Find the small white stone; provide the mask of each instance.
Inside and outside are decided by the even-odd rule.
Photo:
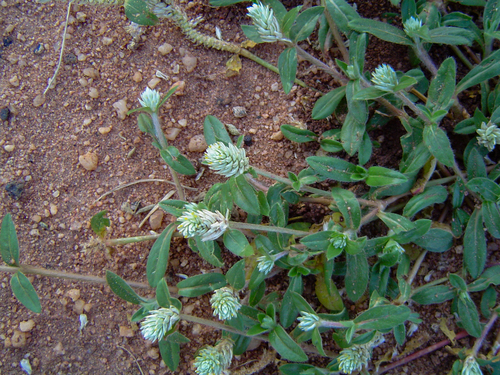
[[[3,147],[6,152],[10,152],[14,151],[15,147],[15,145],[6,145]]]
[[[275,92],[279,90],[279,86],[278,82],[276,82],[272,84],[271,87],[271,91]]]
[[[84,168],[89,171],[93,171],[93,170],[97,169],[98,161],[98,157],[96,153],[90,152],[86,153],[86,154],[79,156],[79,161],[83,168]]]
[[[281,131],[277,131],[279,132],[276,132],[271,135],[271,139],[275,141],[281,141],[284,137],[283,133]]]
[[[151,89],[154,89],[161,81],[161,79],[157,77],[156,77],[152,79],[148,82],[147,86],[148,85]]]
[[[134,82],[139,83],[141,82],[143,78],[141,73],[137,71],[136,71],[133,76],[132,79]]]
[[[86,68],[83,70],[83,74],[88,77],[94,79],[99,79],[99,73],[95,68],[89,67],[90,68]]]
[[[92,88],[89,89],[89,94],[88,94],[91,98],[96,99],[99,97],[99,93],[97,89],[92,87]]]
[[[174,83],[171,88],[176,87],[177,87],[177,89],[174,94],[174,95],[179,96],[181,96],[185,94],[184,89],[185,91],[186,83],[185,81],[179,81],[175,83]]]
[[[161,44],[158,48],[159,53],[164,56],[171,52],[173,50],[173,46],[168,43]]]
[[[41,94],[40,94],[36,96],[33,101],[33,105],[36,107],[39,107],[45,103],[45,96]]]
[[[34,328],[35,324],[34,320],[30,319],[30,320],[20,322],[19,327],[19,329],[23,332],[29,332]]]
[[[183,127],[186,127],[187,125],[187,119],[180,119],[179,121],[178,119],[178,124]]]
[[[9,79],[9,82],[12,86],[17,87],[18,87],[20,83],[18,78],[17,75],[14,75],[13,77]]]
[[[244,107],[240,106],[237,106],[232,108],[233,114],[236,118],[242,118],[246,116],[247,114],[246,110]]]
[[[50,212],[52,216],[56,215],[58,212],[58,207],[54,204],[50,204]]]
[[[197,58],[189,55],[187,55],[182,58],[182,63],[184,64],[186,71],[186,72],[190,73],[191,72],[196,68],[197,64]]]
[[[88,85],[88,81],[84,78],[82,78],[84,77],[80,78],[78,82],[80,83],[80,85],[84,87]]]
[[[113,43],[114,39],[108,37],[104,37],[103,36],[102,41],[105,46],[109,46],[110,45]]]
[[[98,129],[99,133],[104,135],[105,134],[109,133],[112,129],[112,126],[107,126],[109,127],[99,127]]]
[[[198,134],[191,138],[188,145],[188,150],[191,152],[204,152],[207,148],[208,147],[203,134]]]
[[[181,129],[177,128],[170,128],[165,131],[165,136],[167,139],[167,140],[171,141],[175,140],[175,139],[181,131]]]
[[[117,114],[118,118],[122,120],[126,118],[127,113],[129,109],[127,105],[127,101],[126,99],[122,99],[118,101],[114,103],[113,102],[113,107],[117,112]]]

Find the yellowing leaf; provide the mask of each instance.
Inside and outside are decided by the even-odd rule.
[[[256,45],[258,44],[250,40],[247,40],[240,44],[242,45],[239,45],[243,48],[252,48]]]
[[[442,318],[439,325],[441,330],[447,337],[451,342],[454,346],[455,345],[455,341],[454,340],[456,336],[455,332],[454,332],[449,329],[448,328],[446,322],[446,318]]]
[[[238,74],[242,67],[241,59],[240,59],[239,55],[235,54],[226,62],[226,77],[230,77],[234,76]]]

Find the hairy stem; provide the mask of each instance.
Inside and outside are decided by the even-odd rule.
[[[425,49],[423,47],[422,43],[418,40],[419,41],[415,41],[416,46],[413,48],[415,52],[426,68],[430,71],[433,76],[436,76],[437,72],[437,68]]]
[[[274,232],[293,235],[301,237],[309,235],[310,233],[306,231],[294,230],[294,229],[279,227],[274,227],[265,225],[257,224],[245,223],[230,221],[229,223],[231,228],[236,229],[242,229],[262,231],[270,232]]]
[[[345,45],[342,37],[338,30],[337,26],[328,10],[326,6],[326,0],[321,0],[321,6],[325,7],[324,14],[330,29],[340,51],[342,55],[343,61],[347,63],[349,62],[349,53]]]
[[[311,55],[307,52],[297,45],[289,45],[296,48],[297,54],[299,56],[316,66],[320,69],[326,72],[336,79],[336,80],[344,85],[349,81],[344,75],[334,68],[324,63],[320,60]]]
[[[133,237],[129,237],[113,239],[104,240],[104,245],[110,247],[121,245],[146,241],[155,240],[160,236],[159,234],[155,234],[153,235],[137,236]]]
[[[476,341],[472,349],[471,356],[472,354],[475,358],[476,357],[487,335],[498,317],[497,311],[493,311],[493,313],[488,322],[484,328],[481,335]]]

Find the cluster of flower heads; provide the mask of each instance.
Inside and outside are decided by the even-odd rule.
[[[213,315],[216,316],[221,320],[229,320],[236,317],[241,305],[239,298],[235,295],[235,291],[229,287],[224,287],[215,291],[213,295],[210,300],[211,306],[213,310]]]
[[[195,370],[196,374],[201,375],[219,375],[225,373],[231,362],[233,354],[232,352],[233,342],[227,339],[223,339],[215,346],[208,346],[200,350],[197,355],[194,362]]]
[[[140,104],[144,107],[145,107],[149,108],[152,112],[156,112],[158,109],[159,104],[161,100],[161,97],[158,91],[151,89],[148,86],[142,94],[141,92],[141,97],[139,100]]]
[[[217,142],[210,145],[206,151],[202,163],[209,166],[210,169],[226,177],[238,176],[246,172],[249,168],[249,160],[246,156],[245,150],[237,147],[231,144],[225,144],[222,142]]]
[[[500,129],[489,120],[488,124],[482,121],[481,128],[476,130],[478,135],[477,140],[478,140],[478,144],[483,146],[487,148],[490,153],[496,145],[500,144]]]
[[[190,238],[196,236],[201,236],[202,241],[214,240],[220,237],[226,230],[229,226],[229,222],[228,218],[229,212],[226,213],[226,216],[222,215],[219,211],[214,212],[204,209],[200,209],[196,203],[190,203],[185,206],[184,214],[177,219],[180,223],[177,229],[185,238]]]
[[[144,338],[153,342],[157,340],[160,341],[164,337],[166,333],[170,331],[180,319],[179,310],[173,305],[168,308],[161,308],[154,310],[150,311],[148,316],[142,321],[141,326],[141,332]]]
[[[386,91],[393,91],[396,86],[397,86],[399,82],[395,71],[391,66],[386,64],[381,64],[383,65],[378,66],[372,74],[372,81],[376,88]]]
[[[280,27],[278,21],[275,16],[273,10],[267,5],[263,5],[262,3],[258,2],[247,8],[249,17],[251,18],[258,32],[261,39],[265,42],[290,41],[283,36],[280,30]]]

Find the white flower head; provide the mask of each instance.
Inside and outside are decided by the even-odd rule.
[[[202,241],[214,240],[220,237],[226,230],[229,226],[229,221],[228,219],[229,211],[227,211],[226,216],[222,215],[219,211],[214,212],[204,209],[199,209],[195,203],[186,205],[187,210],[184,211],[183,215],[177,219],[180,223],[177,229],[185,238],[189,238],[197,236],[201,236]]]
[[[413,38],[419,35],[416,33],[421,30],[422,26],[422,21],[419,19],[412,16],[404,22],[404,31],[409,37]]]
[[[209,146],[205,153],[202,163],[209,166],[210,169],[226,177],[237,176],[246,172],[249,168],[249,160],[246,156],[245,150],[241,148],[238,148],[231,144],[226,145],[222,142],[216,142]]]
[[[495,145],[500,144],[500,130],[495,123],[494,125],[490,120],[487,124],[482,121],[481,128],[476,130],[478,135],[477,140],[478,140],[478,144],[483,146],[487,148],[490,153],[494,149]]]
[[[232,352],[233,342],[227,339],[223,339],[215,347],[211,346],[208,346],[200,350],[197,355],[194,362],[195,370],[196,374],[201,375],[220,375],[224,373],[231,363],[233,354]]]
[[[345,248],[347,244],[347,240],[348,236],[344,233],[340,233],[336,232],[330,236],[329,241],[334,248],[339,249],[343,249]]]
[[[239,299],[235,294],[234,290],[229,287],[224,287],[215,291],[213,295],[210,300],[211,306],[213,310],[213,315],[218,317],[221,320],[229,320],[237,316],[237,313],[241,307],[241,304]]]
[[[170,308],[159,308],[159,309],[150,311],[148,316],[142,321],[141,326],[141,332],[144,338],[153,342],[157,340],[160,341],[165,335],[169,331],[173,328],[180,318],[179,311],[173,304]]]
[[[483,375],[483,373],[481,369],[474,356],[470,355],[469,355],[464,362],[464,364],[462,370],[461,375]]]
[[[319,324],[320,320],[319,316],[318,315],[314,313],[310,313],[303,311],[300,312],[301,316],[298,319],[300,322],[298,326],[302,331],[308,331],[313,329]]]
[[[375,87],[385,91],[391,91],[399,84],[398,79],[395,71],[391,66],[386,64],[381,64],[383,65],[378,66],[372,74],[372,79],[370,80],[374,83]]]
[[[257,266],[259,271],[267,275],[271,271],[274,266],[275,260],[272,256],[265,255],[257,258],[257,262],[258,262]]]
[[[288,41],[288,39],[284,38],[282,32],[281,34],[280,27],[278,21],[275,16],[273,10],[267,5],[263,5],[262,3],[258,2],[247,8],[248,14],[251,18],[258,31],[260,38],[265,42]]]
[[[142,92],[141,97],[139,100],[140,104],[144,107],[151,109],[151,111],[156,112],[158,108],[161,98],[159,92],[148,87],[147,87],[143,93]]]
[[[339,369],[346,374],[350,374],[355,371],[359,371],[368,364],[368,362],[371,358],[371,345],[365,344],[363,345],[354,345],[349,348],[343,349],[337,360],[339,364]]]

